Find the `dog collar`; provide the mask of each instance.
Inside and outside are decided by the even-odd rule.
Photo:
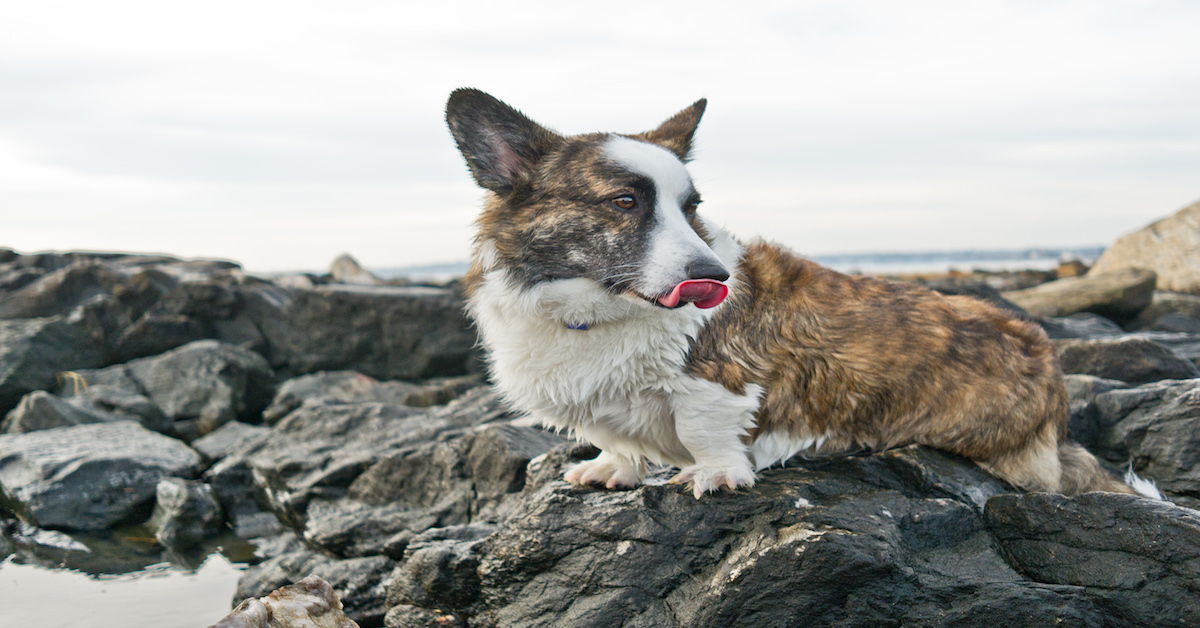
[[[569,323],[564,323],[567,328],[574,330],[586,331],[590,328],[588,323],[579,323],[575,324]]]

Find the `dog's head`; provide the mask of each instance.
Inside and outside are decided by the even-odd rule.
[[[651,131],[635,135],[600,133],[566,136],[550,131],[494,97],[472,88],[453,91],[447,105],[447,122],[476,182],[491,193],[479,223],[478,245],[486,254],[488,266],[504,269],[509,280],[522,290],[557,282],[578,287],[583,282],[601,289],[605,295],[635,301],[645,307],[676,308],[692,303],[699,307],[712,307],[724,300],[731,261],[724,261],[713,251],[713,237],[695,212],[701,200],[685,167],[694,133],[707,103],[701,99]]]

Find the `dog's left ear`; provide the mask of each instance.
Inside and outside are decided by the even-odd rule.
[[[680,160],[685,162],[689,161],[693,137],[706,107],[707,99],[701,99],[673,116],[661,124],[657,129],[639,134],[632,137],[659,145],[670,150],[678,156]]]

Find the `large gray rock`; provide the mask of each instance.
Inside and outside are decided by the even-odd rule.
[[[61,316],[24,320],[0,320],[0,414],[7,414],[25,394],[37,390],[46,390],[54,387],[56,375],[63,371],[94,368],[104,364],[105,356],[101,347],[80,327],[67,323]]]
[[[1200,597],[1195,589],[1200,579],[1200,512],[1127,494],[1089,493],[1070,498],[1054,494],[1036,493],[1024,495],[1003,495],[990,499],[985,513],[988,529],[996,536],[1009,563],[1033,581],[1082,588],[1087,598],[1106,615],[1105,625],[1182,627],[1200,625]]]
[[[211,340],[203,340],[186,345],[158,356],[140,359],[96,371],[82,371],[78,373],[88,385],[103,385],[127,392],[142,392],[171,420],[170,430],[186,440],[191,440],[208,433],[232,420],[257,421],[274,392],[273,374],[264,358],[250,350]],[[67,395],[74,391],[73,387],[62,392]]]
[[[1142,311],[1131,327],[1138,330],[1176,332],[1200,333],[1200,295],[1184,294],[1161,291],[1156,291],[1149,306]]]
[[[1167,347],[1148,339],[1136,337],[1121,337],[1110,339],[1070,340],[1056,340],[1055,346],[1059,361],[1064,373],[1075,374],[1084,374],[1136,384],[1167,379],[1186,379],[1200,377],[1200,370],[1190,361],[1178,355]]]
[[[306,402],[317,404],[341,404],[361,402],[374,402],[397,405],[408,405],[407,400],[421,389],[420,385],[403,381],[383,382],[354,371],[325,371],[292,378],[281,384],[271,404],[263,413],[264,422],[272,425]]]
[[[103,530],[136,517],[145,518],[154,497],[158,481],[165,476],[194,477],[200,470],[201,456],[181,442],[148,430],[133,422],[122,421],[78,426],[0,436],[0,486],[6,502],[24,519],[41,527],[71,530]]]
[[[1157,273],[1157,287],[1161,290],[1200,294],[1200,202],[1178,210],[1175,214],[1121,237],[1107,249],[1088,274],[1113,272],[1130,268],[1150,269]]]
[[[260,290],[253,299],[248,298],[247,307],[266,338],[271,365],[289,375],[338,370],[355,370],[381,380],[405,380],[466,373],[473,363],[476,337],[462,311],[463,298],[448,288],[329,285],[305,290]]]
[[[1004,298],[1021,307],[1034,317],[1061,317],[1080,312],[1091,312],[1118,321],[1130,320],[1151,303],[1155,282],[1155,274],[1150,271],[1134,268],[1115,270],[1109,273],[1089,272],[1086,276],[1061,279],[1028,289],[1004,293]]]
[[[274,590],[313,575],[327,581],[341,601],[345,615],[359,624],[380,626],[385,613],[386,579],[395,566],[394,561],[380,556],[340,560],[315,552],[301,550],[273,558],[248,569],[239,580],[233,603],[240,604],[244,599],[262,597]]]
[[[230,421],[212,432],[192,442],[191,446],[210,461],[218,461],[244,448],[253,446],[268,437],[270,432],[268,427],[247,424],[239,421]]]

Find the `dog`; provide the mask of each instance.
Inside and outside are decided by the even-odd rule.
[[[701,99],[646,133],[559,135],[483,91],[461,88],[450,95],[446,110],[447,125],[475,180],[487,193],[464,285],[468,312],[479,330],[493,381],[508,403],[550,428],[566,431],[597,446],[602,453],[565,471],[566,481],[625,489],[642,483],[650,462],[680,468],[670,482],[688,484],[696,499],[711,491],[753,486],[757,472],[800,454],[813,456],[923,444],[964,456],[1017,488],[1070,494],[1098,490],[1159,496],[1151,483],[1131,475],[1124,484],[1109,474],[1087,450],[1067,439],[1068,399],[1053,347],[1040,327],[973,297],[943,296],[923,287],[834,272],[766,241],[741,242],[697,213],[701,199],[687,170],[694,135],[707,103]]]

